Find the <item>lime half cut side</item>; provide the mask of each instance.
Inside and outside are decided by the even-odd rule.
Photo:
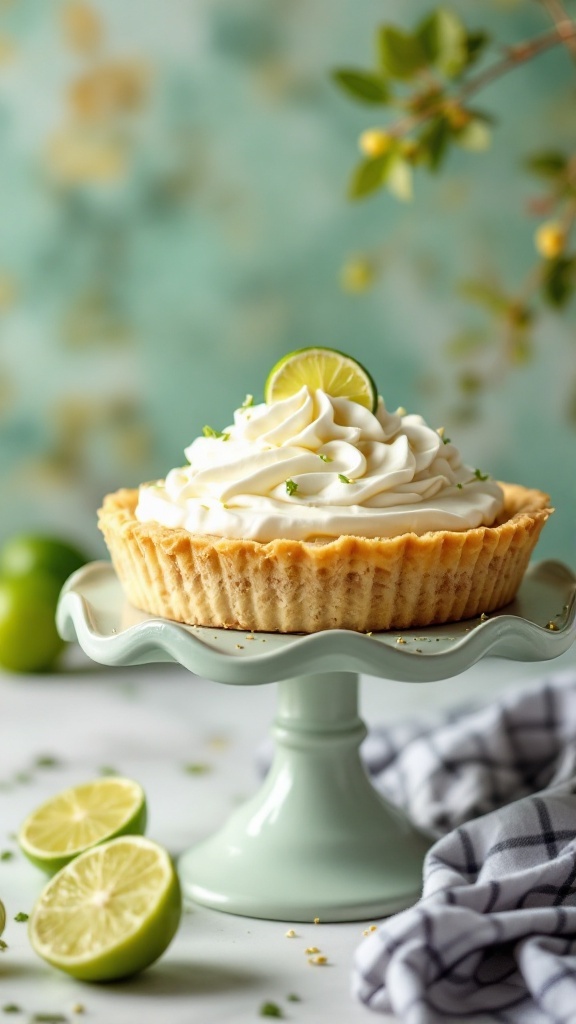
[[[312,390],[321,389],[331,396],[345,398],[356,402],[375,413],[378,401],[377,389],[373,379],[366,369],[352,357],[333,349],[325,347],[311,347],[297,350],[286,355],[271,370],[265,385],[265,399],[268,404],[288,398],[299,391],[305,384]]]
[[[51,798],[30,814],[21,827],[18,838],[21,849],[34,864],[52,875],[84,851],[99,843],[123,834],[143,834],[146,824],[147,811],[144,791],[135,781],[121,777],[104,777],[63,791]]]
[[[157,844],[141,836],[122,836],[90,849],[62,869],[46,885],[31,914],[29,924],[30,941],[37,954],[52,965],[79,979],[87,981],[110,981],[128,977],[146,968],[164,952],[176,932],[181,917],[182,901],[177,874],[168,852]]]

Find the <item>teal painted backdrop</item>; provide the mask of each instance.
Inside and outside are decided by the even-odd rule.
[[[567,413],[574,393],[574,319],[549,316],[540,326],[535,356],[527,365],[504,372],[480,401],[475,419],[464,418],[445,341],[474,322],[475,315],[454,290],[459,278],[487,272],[514,288],[534,261],[533,224],[524,213],[533,186],[518,169],[523,152],[574,141],[575,72],[565,51],[556,50],[487,89],[481,103],[500,117],[489,152],[453,156],[439,178],[419,180],[410,206],[382,194],[357,205],[346,200],[346,181],[357,159],[356,137],[374,122],[374,111],[351,103],[330,81],[335,66],[370,64],[375,25],[386,19],[409,25],[430,5],[402,0],[162,0],[94,0],[90,3],[3,0],[0,10],[0,537],[23,527],[64,533],[102,554],[94,513],[105,491],[161,475],[183,459],[182,450],[207,422],[223,428],[248,391],[259,397],[268,369],[286,350],[319,343],[345,349],[369,366],[388,404],[423,412],[434,425],[444,425],[472,465],[550,492],[558,510],[541,541],[540,552],[576,564],[575,493],[576,432]],[[544,15],[533,3],[462,2],[453,5],[470,24],[487,24],[507,42],[543,28]],[[359,260],[376,268],[371,287],[356,291],[353,271]]]

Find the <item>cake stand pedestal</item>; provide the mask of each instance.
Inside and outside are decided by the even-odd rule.
[[[172,661],[217,682],[240,685],[278,682],[279,704],[274,724],[275,754],[270,771],[257,794],[235,812],[219,832],[181,855],[179,870],[184,891],[196,901],[216,909],[252,917],[292,921],[351,921],[393,914],[418,900],[421,891],[422,861],[429,842],[373,789],[362,765],[358,750],[367,730],[358,715],[358,672],[409,682],[427,682],[456,675],[487,654],[528,661],[552,659],[568,649],[576,637],[576,577],[562,563],[548,562],[529,568],[516,601],[491,617],[429,629],[367,635],[341,629],[306,635],[282,635],[187,626],[147,615],[128,606],[109,562],[86,565],[69,579],[61,594],[57,618],[62,637],[77,640],[88,655],[102,664],[125,665]]]

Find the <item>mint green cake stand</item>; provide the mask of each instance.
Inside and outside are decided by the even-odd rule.
[[[421,890],[422,862],[429,842],[375,791],[362,766],[358,750],[367,730],[358,715],[358,672],[417,684],[455,676],[487,654],[528,661],[552,659],[568,649],[576,635],[576,576],[558,562],[541,563],[528,571],[516,602],[491,617],[431,629],[366,635],[340,629],[308,635],[279,635],[186,626],[136,611],[126,602],[110,563],[100,562],[88,565],[72,575],[62,592],[57,613],[58,627],[65,640],[77,639],[86,653],[97,662],[114,666],[176,661],[191,671],[221,683],[250,686],[276,681],[280,698],[274,726],[275,760],[261,788],[216,834],[183,854],[178,863],[183,889],[192,899],[218,910],[252,917],[290,921],[359,921],[394,913],[417,901]]]

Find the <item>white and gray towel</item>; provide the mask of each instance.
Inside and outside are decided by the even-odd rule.
[[[391,801],[404,809],[415,824],[438,839],[425,860],[422,899],[413,907],[384,921],[360,946],[354,958],[354,992],[371,1009],[395,1013],[404,1024],[443,1024],[488,1019],[506,1024],[576,1024],[576,674],[567,672],[485,708],[464,710],[425,722],[405,722],[371,730],[362,752],[376,787]]]

